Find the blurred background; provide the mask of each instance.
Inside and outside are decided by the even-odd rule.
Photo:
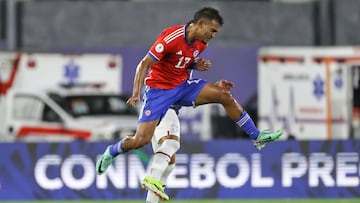
[[[127,107],[126,101],[131,92],[136,65],[145,54],[164,27],[188,22],[199,8],[209,5],[219,10],[224,19],[224,25],[201,57],[212,60],[213,69],[194,75],[213,82],[223,78],[235,82],[232,94],[253,118],[260,129],[284,129],[284,135],[279,142],[272,143],[261,152],[256,151],[246,136],[226,115],[220,105],[206,105],[195,108],[184,108],[180,111],[182,146],[178,160],[177,171],[170,179],[168,187],[174,199],[229,198],[237,199],[262,197],[267,198],[357,198],[360,194],[359,161],[360,141],[360,1],[355,0],[149,0],[0,0],[0,152],[0,200],[73,199],[143,199],[144,193],[139,187],[139,181],[145,173],[153,151],[148,147],[117,159],[112,171],[106,177],[95,176],[94,166],[97,155],[102,153],[106,146],[125,136],[134,133],[139,109]],[[17,190],[25,185],[30,189],[19,194]]]

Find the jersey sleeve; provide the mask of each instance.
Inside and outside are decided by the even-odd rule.
[[[165,55],[168,48],[168,46],[165,42],[163,38],[167,36],[163,33],[161,33],[157,39],[151,47],[148,53],[148,55],[154,59],[156,61],[158,61],[162,59]]]

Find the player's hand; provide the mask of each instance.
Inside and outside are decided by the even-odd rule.
[[[234,83],[230,81],[224,80],[223,79],[218,81],[215,83],[215,84],[224,89],[228,91],[232,88],[234,87]]]
[[[132,106],[134,106],[140,102],[140,96],[134,95],[130,97],[127,101],[127,105]]]
[[[203,71],[205,71],[209,69],[210,67],[211,69],[212,64],[210,60],[206,60],[201,58],[199,58],[196,63],[196,70]]]

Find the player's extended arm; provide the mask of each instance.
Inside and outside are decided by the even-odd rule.
[[[137,104],[141,100],[140,98],[141,88],[144,83],[144,80],[146,76],[147,72],[150,67],[156,63],[157,62],[148,55],[146,55],[139,63],[137,66],[136,71],[134,78],[133,89],[132,96],[128,99],[127,104],[133,106]]]

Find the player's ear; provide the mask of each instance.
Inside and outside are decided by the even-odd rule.
[[[202,28],[205,23],[205,20],[201,18],[202,19],[199,19],[197,23],[198,23],[199,27]]]
[[[203,19],[199,19],[199,24],[201,28],[205,26],[210,24],[212,22],[210,20],[202,18]]]

